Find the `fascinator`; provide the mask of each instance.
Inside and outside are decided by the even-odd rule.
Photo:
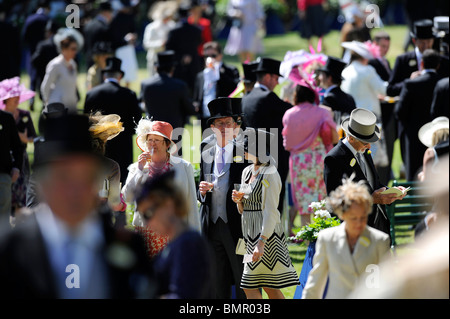
[[[119,121],[121,120],[120,116],[116,114],[102,115],[99,111],[89,116],[91,126],[88,128],[93,138],[97,138],[101,140],[105,143],[115,137],[123,131],[124,131],[123,123]]]

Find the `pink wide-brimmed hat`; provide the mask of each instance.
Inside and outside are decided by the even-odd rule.
[[[172,136],[173,128],[171,124],[166,122],[160,121],[153,121],[149,119],[144,118],[140,120],[136,129],[137,138],[136,139],[137,146],[144,152],[148,152],[147,142],[146,144],[147,135],[151,134],[158,135],[167,139],[171,142],[170,148],[168,150],[170,154],[174,154],[177,150],[176,144],[172,140]]]
[[[30,99],[35,96],[35,92],[26,88],[23,84],[20,84],[20,77],[12,77],[14,78],[6,79],[0,82],[0,108],[3,109],[5,108],[4,100],[15,97],[20,96],[19,103],[21,103]]]

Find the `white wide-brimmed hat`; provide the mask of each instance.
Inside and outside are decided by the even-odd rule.
[[[144,118],[140,120],[136,129],[137,138],[136,139],[137,146],[144,152],[148,152],[149,150],[147,146],[146,139],[147,141],[147,135],[151,134],[158,135],[164,138],[170,140],[171,144],[168,151],[170,154],[174,154],[177,150],[176,144],[172,140],[172,136],[173,128],[171,124],[166,122],[160,121],[154,121]]]
[[[356,53],[362,57],[366,59],[371,59],[375,57],[373,55],[365,43],[357,41],[352,41],[350,42],[344,42],[340,45],[344,48],[352,51]]]
[[[380,128],[376,125],[377,119],[374,113],[368,110],[361,108],[357,108],[352,111],[349,117],[344,120],[341,125],[346,134],[351,136],[363,142],[368,143],[373,143],[379,140],[381,133]]]
[[[60,28],[54,36],[53,40],[59,51],[60,49],[61,41],[62,41],[68,37],[71,36],[76,40],[78,46],[77,50],[80,52],[82,49],[84,45],[84,38],[82,34],[80,32],[73,28]]]
[[[441,116],[436,118],[430,122],[427,123],[422,126],[419,130],[418,135],[419,139],[425,146],[430,147],[428,148],[433,147],[432,142],[433,136],[435,132],[441,129],[449,129],[449,118],[444,116]]]

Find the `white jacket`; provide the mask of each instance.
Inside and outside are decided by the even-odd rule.
[[[178,157],[171,156],[169,162],[174,167],[172,168],[175,172],[175,184],[184,192],[189,212],[187,219],[188,225],[193,229],[201,231],[200,218],[197,201],[196,189],[193,168],[191,164],[183,159]],[[148,168],[144,168],[141,172],[138,167],[138,163],[132,163],[128,169],[129,171],[126,182],[122,189],[122,193],[124,198],[124,201],[129,203],[134,202],[136,189],[146,181],[146,179],[149,175]],[[132,224],[136,226],[145,226],[139,212],[135,211]]]
[[[354,61],[342,71],[342,77],[344,78],[341,85],[341,90],[350,95],[354,98],[357,107],[366,109],[373,112],[378,117],[376,118],[381,119],[381,111],[380,102],[377,95],[386,95],[386,90],[388,83],[382,80],[371,65],[364,65],[358,61]]]
[[[310,272],[302,296],[303,299],[321,299],[328,279],[328,285],[326,299],[342,299],[348,297],[357,285],[358,281],[363,280],[371,274],[372,266],[380,263],[383,258],[389,251],[390,240],[388,235],[374,228],[367,226],[358,240],[353,252],[351,253],[347,240],[344,221],[341,225],[323,230],[319,233],[316,245],[316,251],[313,260],[313,267]]]

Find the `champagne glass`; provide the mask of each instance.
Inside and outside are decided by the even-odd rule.
[[[211,184],[211,188],[207,191],[211,193],[214,186],[215,179],[215,175],[213,174],[205,174],[205,178],[207,183]]]

